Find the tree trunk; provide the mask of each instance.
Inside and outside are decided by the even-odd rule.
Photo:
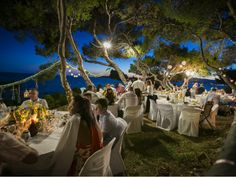
[[[69,102],[71,102],[73,98],[73,96],[71,88],[67,80],[66,73],[66,64],[65,51],[66,33],[66,13],[65,0],[58,0],[58,7],[57,7],[59,23],[60,37],[58,45],[58,54],[60,58],[61,64],[60,74],[61,78],[61,82],[66,94],[67,100]]]
[[[124,84],[127,84],[127,81],[124,74],[117,64],[116,63],[112,61],[112,58],[111,60],[106,49],[105,48],[103,49],[104,55],[104,56],[106,60],[111,66],[112,67],[116,70],[121,80]]]
[[[91,85],[94,86],[93,82],[90,79],[88,75],[85,71],[83,64],[83,59],[79,50],[78,49],[78,48],[75,42],[71,32],[71,25],[69,25],[67,32],[67,36],[72,47],[77,59],[78,65],[78,70],[79,70],[81,75],[85,81],[87,85]]]

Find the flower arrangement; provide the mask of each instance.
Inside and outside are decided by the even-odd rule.
[[[13,113],[13,117],[14,117],[18,125],[18,128],[20,132],[24,132],[25,130],[29,130],[31,135],[31,136],[35,136],[38,132],[38,131],[42,131],[45,129],[47,129],[47,119],[50,118],[49,112],[48,111],[42,104],[38,103],[29,102],[26,107],[21,106]]]

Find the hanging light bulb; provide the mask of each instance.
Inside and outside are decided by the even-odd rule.
[[[182,64],[184,66],[185,66],[187,62],[186,61],[182,61],[181,65]]]
[[[168,69],[172,69],[172,65],[168,65],[167,68]]]
[[[222,69],[223,68],[219,68],[220,72]]]
[[[225,73],[224,75],[223,73],[223,77],[226,77]]]
[[[230,82],[234,83],[233,82],[235,81],[231,79]]]
[[[69,73],[70,72],[73,70],[69,69]]]
[[[107,49],[111,48],[112,46],[110,42],[109,41],[105,41],[103,44],[103,47]]]

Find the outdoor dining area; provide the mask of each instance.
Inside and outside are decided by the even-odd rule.
[[[217,114],[220,103],[226,99],[230,102],[235,97],[229,94],[223,95],[214,88],[210,92],[205,91],[201,94],[193,93],[194,89],[192,87],[190,96],[186,96],[186,89],[180,89],[177,91],[169,91],[165,90],[159,91],[154,89],[153,85],[151,85],[153,92],[149,92],[150,84],[147,88],[145,83],[139,79],[127,86],[128,90],[120,93],[108,83],[103,91],[101,88],[97,91],[84,90],[83,96],[91,101],[91,106],[96,105],[97,100],[105,98],[112,103],[107,106],[108,111],[114,116],[118,123],[117,129],[111,131],[119,132],[101,149],[88,158],[81,169],[78,175],[108,175],[125,174],[126,169],[121,152],[124,146],[124,136],[131,134],[138,134],[142,132],[142,128],[146,119],[150,120],[154,124],[156,128],[162,131],[176,131],[183,136],[195,137],[199,137],[199,131],[203,128],[208,128],[214,131],[216,128]],[[80,117],[73,116],[68,111],[49,110],[46,100],[36,98],[41,101],[32,102],[32,95],[37,94],[37,90],[31,90],[28,95],[30,99],[25,101],[18,107],[7,107],[2,101],[1,108],[1,118],[0,120],[1,130],[12,134],[15,138],[20,139],[29,147],[37,151],[38,159],[36,163],[32,164],[25,164],[21,162],[5,164],[3,169],[8,169],[12,175],[67,175],[73,160],[74,152],[80,124]],[[133,92],[133,87],[139,90],[143,89],[139,102],[138,95]],[[128,137],[126,143],[131,146],[135,146]],[[94,116],[97,117],[96,108],[93,111]],[[110,92],[114,97],[110,100]],[[125,87],[120,84],[119,87]]]
[[[236,99],[236,0],[201,0],[197,1],[189,0],[64,0],[34,1],[16,0],[14,1],[0,1],[0,137],[0,175],[7,176],[175,176],[236,175],[235,143]]]

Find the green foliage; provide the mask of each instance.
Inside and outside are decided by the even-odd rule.
[[[67,100],[65,94],[59,93],[53,93],[55,94],[46,95],[45,94],[44,99],[46,99],[48,103],[50,109],[54,109],[65,105],[67,104]]]
[[[38,79],[39,82],[43,82],[45,81],[54,79],[56,76],[59,68],[57,67],[53,69],[52,69],[43,75],[39,76]],[[48,64],[44,64],[39,67],[40,70],[43,70],[51,66],[53,63],[46,63]]]

